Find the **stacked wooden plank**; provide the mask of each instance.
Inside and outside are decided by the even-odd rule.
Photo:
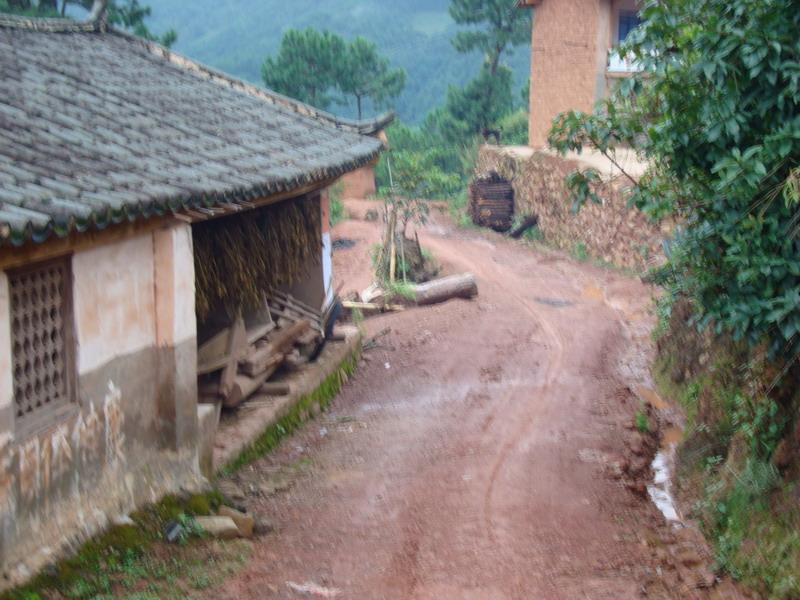
[[[470,201],[469,210],[473,223],[479,226],[492,228],[497,231],[508,231],[512,226],[514,211],[514,191],[510,182],[499,176],[495,171],[484,177],[477,178],[470,184],[469,191]]]
[[[224,329],[204,343],[198,350],[198,370],[201,401],[210,402],[221,401],[224,407],[235,408],[260,389],[280,368],[297,369],[316,354],[324,339],[323,314],[288,294],[275,291],[266,298],[263,309],[254,314],[249,314],[247,320],[239,315],[230,327]]]

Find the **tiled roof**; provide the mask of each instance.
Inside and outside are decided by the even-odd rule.
[[[129,220],[194,208],[234,204],[285,193],[334,177],[369,163],[381,152],[381,142],[371,135],[387,124],[391,116],[368,123],[342,120],[264,89],[237,80],[177,55],[158,45],[107,27],[102,19],[84,23],[55,19],[26,19],[0,15],[0,244],[18,244]]]

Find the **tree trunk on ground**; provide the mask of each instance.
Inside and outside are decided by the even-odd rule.
[[[470,299],[478,294],[477,284],[474,276],[470,272],[465,274],[455,275],[433,280],[423,284],[415,285],[414,290],[415,300],[418,305],[427,305],[442,302],[454,298],[463,298]]]

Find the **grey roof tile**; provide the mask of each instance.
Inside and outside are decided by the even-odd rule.
[[[269,91],[244,83],[177,55],[157,45],[107,27],[102,21],[87,23],[47,19],[24,19],[0,15],[0,244],[44,240],[53,232],[61,235],[131,219],[218,202],[246,202],[267,194],[289,192],[306,184],[328,180],[372,161],[383,146],[373,135],[392,117],[365,123],[342,120]]]

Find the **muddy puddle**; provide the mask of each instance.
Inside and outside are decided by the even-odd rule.
[[[651,465],[654,475],[653,481],[647,488],[649,496],[668,522],[676,526],[683,526],[683,521],[677,508],[677,504],[672,493],[672,482],[674,474],[677,447],[682,438],[683,433],[681,428],[673,426],[663,430],[661,438],[661,446]],[[661,411],[669,410],[669,405],[655,390],[641,386],[637,391],[640,398],[647,402],[655,409]]]

